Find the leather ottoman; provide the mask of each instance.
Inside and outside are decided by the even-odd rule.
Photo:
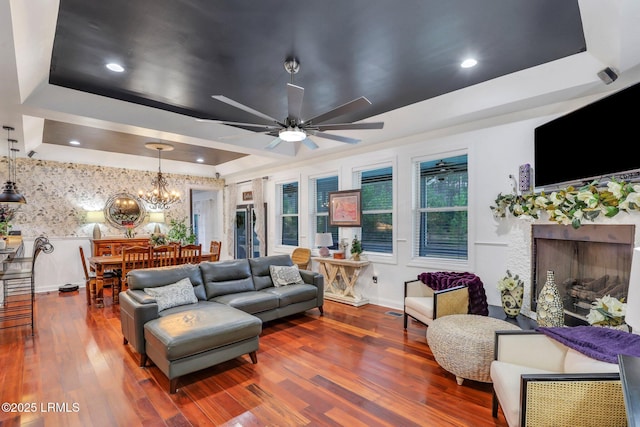
[[[211,303],[196,308],[159,317],[144,324],[144,330],[146,355],[170,380],[169,392],[175,394],[178,377],[212,366],[248,353],[253,363],[257,363],[258,338],[262,330],[262,321],[258,318],[242,311],[222,304]],[[140,365],[144,366],[147,357],[143,357]]]

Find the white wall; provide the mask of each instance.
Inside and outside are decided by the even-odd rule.
[[[265,197],[268,203],[268,254],[290,253],[293,248],[276,245],[277,228],[276,205],[276,185],[298,179],[300,186],[300,231],[299,246],[309,247],[312,227],[309,216],[308,183],[310,178],[332,174],[339,175],[340,190],[352,189],[352,171],[360,167],[390,161],[394,164],[396,178],[394,224],[394,256],[368,256],[371,263],[360,275],[357,288],[371,303],[402,310],[403,282],[414,278],[422,272],[443,270],[472,272],[482,278],[490,305],[500,305],[500,295],[496,288],[497,281],[505,275],[507,269],[518,271],[528,282],[530,275],[530,246],[528,242],[531,221],[520,219],[495,219],[490,208],[499,193],[512,193],[514,182],[509,176],[518,176],[519,165],[526,163],[533,164],[533,129],[554,117],[545,116],[482,129],[442,136],[430,136],[412,137],[412,143],[403,145],[401,140],[395,148],[386,148],[363,154],[297,166],[289,164],[279,170],[273,170],[268,173],[269,179],[265,185]],[[412,258],[412,161],[426,157],[434,159],[454,154],[460,150],[468,150],[469,174],[469,231],[470,245],[469,262],[464,264],[428,263]],[[606,219],[597,222],[636,223],[640,219],[622,214],[612,220]],[[340,229],[341,237],[351,238],[356,229]],[[378,276],[378,284],[373,284],[372,275]],[[239,181],[253,177],[243,176]]]
[[[277,228],[276,207],[276,184],[298,179],[300,186],[300,246],[310,247],[312,229],[309,216],[308,183],[310,178],[335,174],[339,176],[340,190],[352,188],[352,173],[354,169],[391,161],[395,171],[394,254],[390,256],[368,256],[371,263],[361,274],[357,287],[371,303],[397,309],[402,309],[403,282],[414,278],[422,272],[444,270],[473,272],[483,280],[490,305],[500,305],[500,297],[495,285],[508,269],[519,273],[527,281],[530,276],[530,221],[519,219],[495,220],[490,209],[498,193],[511,193],[514,184],[509,175],[517,176],[519,164],[533,163],[533,129],[554,117],[545,116],[487,128],[465,131],[450,129],[448,135],[442,133],[415,136],[388,144],[380,149],[321,161],[294,163],[290,162],[278,169],[263,170],[253,176],[248,175],[234,177],[239,181],[265,176],[270,176],[264,183],[264,196],[268,206],[267,213],[269,254],[290,253],[294,248],[276,245]],[[470,245],[469,262],[464,264],[430,263],[412,259],[412,161],[426,157],[436,159],[456,153],[460,150],[468,150],[469,172],[469,229]],[[86,235],[77,237],[50,237],[56,249],[53,254],[44,254],[39,261],[36,277],[36,291],[54,290],[64,283],[84,284],[81,267],[78,261],[78,245],[83,245],[88,254],[91,226],[86,226]],[[640,214],[620,214],[613,219],[598,219],[597,223],[631,223],[640,225]],[[221,241],[225,242],[223,223],[223,192],[219,190],[216,207],[219,211],[217,226]],[[243,191],[251,191],[251,182],[238,185],[238,204],[242,204],[241,195]],[[356,229],[342,228],[341,237],[351,238]],[[30,253],[33,238],[27,240],[26,253]],[[373,284],[372,275],[378,276],[378,284]],[[640,240],[636,232],[636,246],[640,246]],[[528,313],[525,301],[524,314]]]

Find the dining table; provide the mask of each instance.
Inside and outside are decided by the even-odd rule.
[[[121,269],[123,260],[121,253],[117,255],[113,255],[93,256],[88,258],[88,260],[90,267],[95,274],[96,287],[89,289],[91,304],[99,308],[104,307],[103,297],[104,277],[104,272]],[[211,261],[215,255],[204,251],[201,255],[201,261]],[[118,304],[118,295],[114,294],[113,299],[114,304]],[[177,264],[184,264],[179,259]]]

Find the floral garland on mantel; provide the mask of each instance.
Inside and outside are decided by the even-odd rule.
[[[564,225],[571,224],[575,229],[579,228],[584,220],[594,221],[601,214],[610,218],[615,216],[621,211],[629,212],[634,211],[640,211],[640,184],[633,184],[613,179],[605,187],[598,187],[597,181],[576,189],[572,186],[555,191],[548,195],[544,192],[524,194],[499,194],[495,201],[495,206],[490,206],[496,218],[505,218],[508,210],[514,217],[526,217],[538,219],[541,212],[546,212],[549,216],[549,220]]]

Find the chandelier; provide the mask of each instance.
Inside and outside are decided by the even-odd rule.
[[[150,142],[145,144],[145,147],[149,149],[154,149],[158,151],[158,160],[159,164],[157,176],[152,181],[152,189],[146,193],[141,190],[139,192],[139,198],[148,204],[150,209],[166,209],[172,204],[181,200],[178,192],[174,191],[169,191],[167,188],[167,181],[164,177],[161,171],[161,151],[170,151],[174,148],[172,145],[165,143],[154,143]]]
[[[3,129],[7,130],[8,138],[7,136],[8,148],[8,178],[4,185],[4,189],[0,195],[0,203],[25,204],[27,200],[18,191],[16,183],[16,154],[19,150],[12,145],[18,141],[10,138],[10,132],[16,129],[9,126],[3,126]]]

